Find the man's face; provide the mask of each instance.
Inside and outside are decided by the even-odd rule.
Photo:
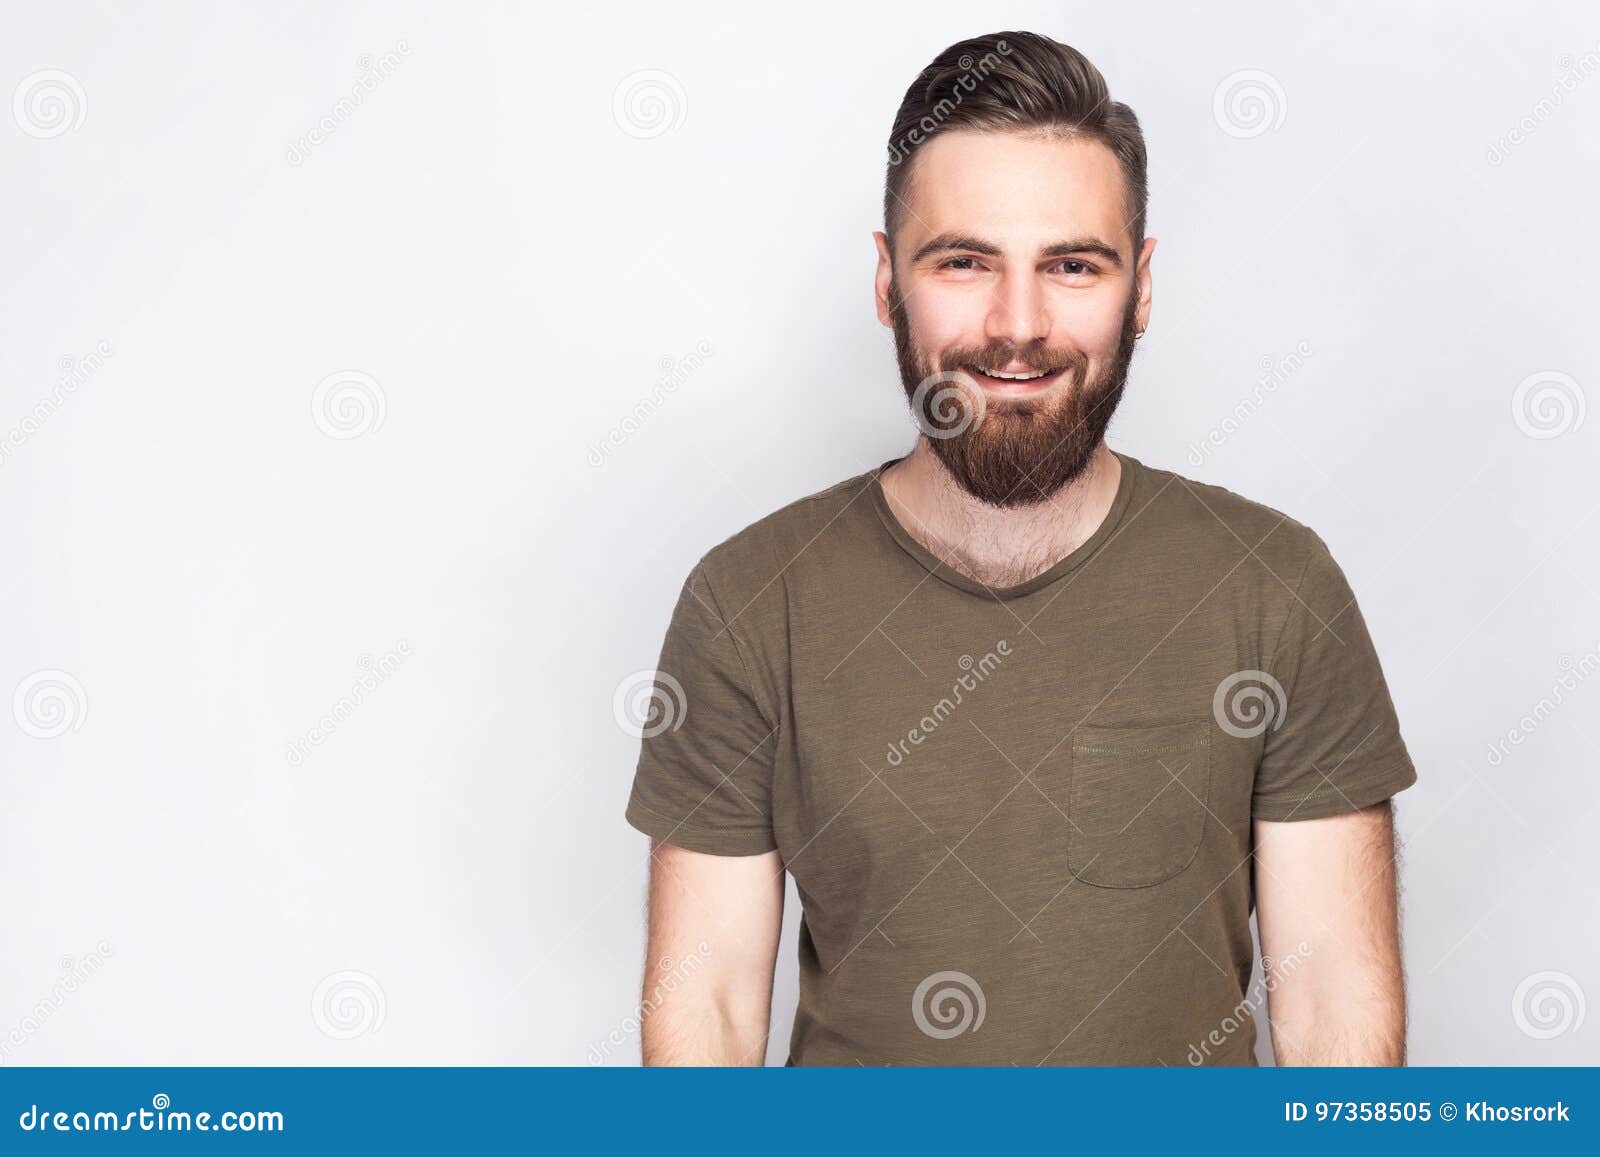
[[[1086,469],[1120,399],[1136,335],[1146,324],[1150,300],[1149,260],[1153,238],[1133,253],[1122,175],[1113,153],[1099,142],[1019,134],[952,131],[923,144],[907,163],[914,164],[892,256],[880,232],[877,286],[879,319],[894,328],[902,380],[919,425],[945,466],[969,493],[999,508],[1037,503],[1055,493]]]

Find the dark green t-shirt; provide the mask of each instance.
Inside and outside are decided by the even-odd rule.
[[[642,832],[692,850],[732,856],[778,850],[802,897],[799,1006],[790,1045],[790,1064],[1253,1064],[1255,1033],[1245,1001],[1252,965],[1252,822],[1321,818],[1379,802],[1416,781],[1377,656],[1346,578],[1317,534],[1279,512],[1120,454],[1122,477],[1108,516],[1088,540],[1045,572],[1012,588],[989,588],[943,564],[904,529],[887,505],[877,478],[892,462],[781,509],[709,551],[686,579],[654,675],[662,714],[647,727],[626,818]]]

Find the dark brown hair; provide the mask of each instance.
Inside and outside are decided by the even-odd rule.
[[[891,243],[903,217],[905,192],[917,148],[941,132],[953,130],[1008,131],[1041,131],[1100,141],[1115,154],[1123,174],[1127,200],[1126,217],[1136,255],[1144,239],[1148,193],[1146,147],[1136,115],[1128,106],[1111,100],[1105,78],[1084,55],[1069,46],[1032,32],[999,32],[962,41],[942,50],[907,89],[890,134],[885,192],[885,230]]]

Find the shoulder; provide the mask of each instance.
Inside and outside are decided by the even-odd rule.
[[[1328,547],[1315,530],[1288,513],[1216,484],[1204,482],[1134,460],[1140,475],[1126,517],[1150,520],[1148,528],[1171,550],[1253,558],[1275,577],[1293,586],[1314,560],[1328,555]]]
[[[719,599],[734,602],[735,609],[745,607],[765,590],[778,586],[795,571],[803,573],[833,553],[833,538],[859,532],[860,518],[875,518],[870,488],[878,468],[873,468],[793,501],[742,528],[704,552],[694,572],[712,587]]]

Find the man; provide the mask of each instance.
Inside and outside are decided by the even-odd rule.
[[[1035,34],[1006,32],[951,45],[910,86],[891,135],[884,232],[877,234],[877,314],[894,332],[903,384],[922,432],[912,452],[768,516],[708,552],[688,576],[665,639],[654,688],[666,712],[647,729],[626,818],[653,839],[643,1057],[648,1064],[762,1064],[787,870],[802,900],[799,1001],[789,1064],[1254,1064],[1251,911],[1257,912],[1276,1057],[1290,1064],[1403,1064],[1404,1017],[1390,797],[1416,780],[1374,649],[1346,579],[1319,536],[1284,514],[1110,450],[1103,439],[1153,303],[1144,142],[1137,121],[1081,53]]]

